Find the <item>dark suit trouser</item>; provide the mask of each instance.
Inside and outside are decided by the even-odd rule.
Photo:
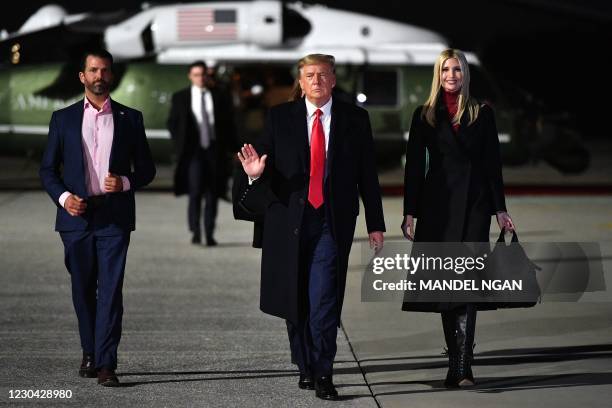
[[[301,373],[317,377],[331,375],[333,363],[337,349],[336,340],[338,323],[337,298],[337,246],[332,236],[324,214],[324,207],[318,210],[313,209],[307,204],[305,211],[302,227],[301,244],[301,259],[304,263],[302,269],[301,286],[308,288],[308,293],[305,293],[301,303],[305,306],[305,317],[297,324],[287,321],[287,326],[293,362],[297,364]]]
[[[112,225],[93,227],[93,230],[60,232],[65,250],[65,264],[71,276],[73,303],[77,316],[82,349],[84,353],[94,354],[96,368],[104,367],[115,370],[117,364],[117,349],[121,338],[123,307],[122,300],[122,287],[127,253],[131,233]]]
[[[204,216],[203,222],[205,234],[207,239],[212,239],[214,232],[216,219],[217,215],[218,201],[216,181],[216,148],[214,143],[207,149],[198,148],[190,160],[188,173],[189,181],[189,191],[188,220],[190,231],[201,234],[202,198],[204,197],[205,201]]]

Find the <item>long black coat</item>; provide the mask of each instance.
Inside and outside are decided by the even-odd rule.
[[[307,202],[310,158],[305,100],[301,99],[273,107],[269,113],[263,138],[255,147],[259,154],[268,154],[264,175],[250,186],[246,185],[242,192],[234,197],[235,212],[236,218],[259,220],[263,222],[260,307],[263,312],[296,322],[302,317],[299,299],[307,290],[300,282],[300,234],[304,209]],[[327,159],[328,173],[325,183],[324,194],[333,236],[338,248],[338,310],[340,314],[343,301],[348,263],[359,207],[359,194],[363,202],[368,232],[385,230],[380,190],[375,164],[374,146],[368,114],[361,108],[333,99],[330,135]]]
[[[170,112],[167,122],[167,127],[170,132],[174,144],[177,161],[174,176],[174,194],[180,195],[188,193],[188,176],[189,162],[192,155],[200,147],[200,137],[198,124],[191,108],[191,86],[173,94]],[[233,114],[233,108],[229,99],[214,88],[210,90],[213,100],[215,120],[216,154],[215,172],[216,184],[220,195],[225,194],[225,188],[229,175],[230,157],[238,150],[239,146],[236,136]]]
[[[481,105],[476,121],[468,126],[469,117],[467,111],[462,116],[457,134],[453,131],[445,105],[438,102],[435,129],[421,118],[422,106],[416,109],[413,116],[406,151],[406,160],[404,184],[404,215],[409,214],[416,218],[415,242],[488,242],[491,218],[498,211],[506,211],[498,136],[492,108],[485,104]],[[402,310],[442,311],[459,305],[455,303],[448,304],[404,302]]]
[[[238,220],[253,221],[253,236],[252,247],[262,249],[263,231],[263,221],[265,212],[265,208],[259,203],[252,201],[262,201],[266,199],[256,196],[262,192],[255,191],[247,195],[248,190],[252,187],[248,183],[248,177],[244,172],[240,163],[236,163],[234,170],[232,189],[233,209],[234,218]],[[244,201],[247,197],[251,202],[249,208],[247,209]]]

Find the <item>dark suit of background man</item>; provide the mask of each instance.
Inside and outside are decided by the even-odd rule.
[[[134,192],[153,181],[156,171],[145,135],[142,113],[109,99],[109,91],[112,80],[112,55],[102,50],[86,53],[79,77],[85,88],[85,98],[52,114],[47,143],[40,169],[42,184],[57,207],[55,230],[59,231],[65,250],[65,264],[71,276],[73,302],[77,316],[83,356],[79,374],[83,377],[97,377],[99,385],[116,386],[118,381],[114,371],[117,365],[117,350],[121,335],[123,307],[122,302],[122,288],[126,258],[131,233],[135,228],[135,207]]]
[[[344,294],[349,255],[359,208],[359,194],[362,198],[371,247],[382,248],[385,229],[379,184],[375,166],[374,146],[368,114],[361,108],[332,98],[332,89],[335,85],[334,57],[313,53],[298,62],[299,77],[294,101],[276,106],[270,110],[264,135],[257,147],[245,145],[238,154],[249,182],[235,200],[237,218],[253,219],[252,214],[263,214],[263,233],[260,306],[262,311],[286,319],[292,358],[300,370],[299,388],[316,390],[316,396],[323,399],[336,399],[338,395],[332,380],[332,366],[336,351],[336,340]]]
[[[228,99],[214,88],[207,87],[207,69],[204,62],[196,61],[189,66],[188,75],[192,85],[175,93],[172,98],[171,108],[167,126],[174,142],[178,161],[174,177],[174,189],[176,196],[189,193],[188,212],[188,220],[189,228],[192,233],[192,243],[197,244],[201,243],[201,219],[202,197],[206,198],[203,221],[207,246],[215,246],[214,232],[219,196],[224,196],[228,174],[228,152],[234,152],[238,147],[235,137],[232,106]]]

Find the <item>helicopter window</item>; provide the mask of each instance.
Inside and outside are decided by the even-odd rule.
[[[282,15],[283,43],[289,40],[297,40],[301,41],[303,37],[307,35],[312,29],[311,23],[296,11],[283,6]]]
[[[397,70],[371,70],[367,69],[363,74],[362,89],[358,102],[368,106],[397,106],[399,102],[398,85],[398,74]]]
[[[236,10],[232,10],[226,9],[228,10],[215,10],[214,15],[214,19],[216,23],[235,23],[236,21]]]

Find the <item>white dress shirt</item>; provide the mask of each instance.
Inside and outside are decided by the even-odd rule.
[[[208,119],[210,127],[211,134],[209,136],[211,140],[214,140],[214,127],[215,123],[214,108],[212,96],[210,91],[206,88],[199,88],[193,85],[191,87],[191,108],[197,122],[201,129],[203,123],[202,110],[202,95],[203,93],[206,105],[206,111],[208,115]]]
[[[325,139],[325,143],[326,157],[328,152],[329,141],[331,122],[331,116],[332,98],[330,98],[328,102],[319,108],[315,107],[317,106],[313,104],[306,98],[305,99],[307,114],[307,128],[309,144],[310,146],[313,125],[316,115],[315,113],[318,108],[322,111],[320,118],[322,122]],[[259,178],[259,177],[254,178],[248,177],[248,182],[250,186],[253,182]]]
[[[325,137],[325,144],[326,156],[328,150],[330,129],[331,123],[331,116],[332,98],[324,105],[322,107],[318,108],[306,98],[305,99],[307,114],[307,124],[309,144],[310,144],[313,124],[316,117],[315,111],[319,108],[323,112],[319,119],[322,121],[323,129]]]

